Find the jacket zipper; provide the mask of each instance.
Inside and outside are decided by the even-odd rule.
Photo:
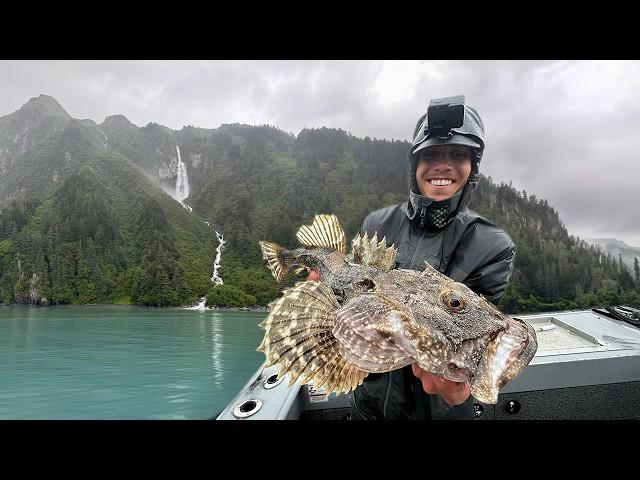
[[[416,243],[416,245],[411,257],[409,264],[405,267],[410,269],[415,267],[415,265],[414,265],[418,251],[420,251],[421,244],[426,236],[427,236],[427,232],[425,230],[421,230],[420,235]]]
[[[423,205],[421,208],[420,219],[421,217],[420,228],[423,228],[426,215],[426,206]]]

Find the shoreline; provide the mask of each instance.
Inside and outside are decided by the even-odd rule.
[[[212,310],[235,311],[240,311],[261,312],[267,312],[270,310],[266,307],[207,307],[206,310]]]
[[[235,311],[246,311],[265,312],[269,311],[267,307],[252,306],[236,307],[206,307],[206,297],[201,297],[196,305],[177,307],[182,309],[191,310],[203,311],[212,310]]]
[[[111,304],[107,303],[95,304],[63,304],[49,305],[27,304],[20,304],[16,303],[12,304],[8,304],[0,303],[0,308],[4,307],[9,308],[13,307],[28,308],[50,308],[61,307],[65,308],[74,307],[131,307],[142,308],[165,309],[197,310],[206,311],[238,311],[261,312],[267,312],[270,310],[266,307],[257,307],[253,306],[241,307],[200,307],[199,305],[189,306],[171,306],[161,307],[130,304]]]

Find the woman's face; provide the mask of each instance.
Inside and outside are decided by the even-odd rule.
[[[419,152],[419,158],[416,173],[416,181],[422,195],[437,201],[448,199],[457,193],[466,183],[471,172],[471,163],[472,153],[470,147],[459,145],[439,145],[425,148]]]

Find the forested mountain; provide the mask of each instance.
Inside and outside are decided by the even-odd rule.
[[[608,253],[619,260],[621,259],[628,267],[635,270],[636,267],[640,258],[640,248],[631,246],[622,241],[612,238],[597,238],[593,239],[585,239],[586,242],[599,246],[605,254]]]
[[[296,246],[295,232],[301,224],[310,222],[316,213],[336,213],[350,239],[368,212],[407,199],[406,156],[408,142],[357,138],[344,131],[329,128],[305,129],[295,136],[269,126],[224,125],[215,130],[188,126],[177,131],[152,123],[140,128],[121,115],[107,117],[102,124],[72,119],[50,96],[31,99],[21,110],[0,119],[0,296],[6,302],[38,302],[44,297],[51,303],[129,302],[154,305],[179,305],[208,293],[208,304],[232,306],[267,303],[296,278],[278,286],[263,263],[257,241],[267,239],[289,246]],[[615,258],[569,234],[554,209],[545,201],[482,177],[471,207],[505,229],[518,245],[515,270],[501,307],[510,312],[586,307],[611,303],[640,303],[640,279]],[[213,287],[210,280],[217,241],[213,230],[223,233],[227,242],[220,273],[226,285]],[[191,214],[174,199],[179,168],[186,168],[189,190],[183,202],[193,209]]]
[[[95,122],[72,120],[50,96],[30,100],[19,112],[0,118],[0,149],[2,153],[0,194],[0,299],[5,303],[133,303],[149,305],[178,305],[189,302],[206,293],[209,286],[216,240],[214,233],[203,220],[190,213],[163,191],[136,165],[115,150],[104,148],[104,136]]]

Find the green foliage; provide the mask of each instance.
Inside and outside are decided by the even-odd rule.
[[[77,173],[71,175],[35,209],[17,205],[0,213],[0,225],[22,225],[21,229],[0,244],[0,296],[5,303],[13,302],[26,303],[40,302],[43,297],[50,303],[132,303],[157,306],[182,305],[206,293],[216,243],[214,233],[197,217],[191,214],[146,179],[140,170],[122,156],[101,154],[85,164]],[[37,299],[30,294],[35,285]],[[34,272],[38,282],[32,281]]]
[[[9,302],[94,303],[132,303],[161,306],[186,304],[206,294],[210,305],[229,306],[266,305],[302,277],[289,276],[282,284],[275,283],[264,263],[257,243],[263,239],[288,247],[296,246],[295,230],[318,213],[336,213],[349,239],[353,237],[369,211],[407,200],[406,156],[410,143],[354,137],[345,131],[326,128],[302,130],[296,137],[270,126],[224,125],[216,130],[188,126],[177,132],[153,123],[139,129],[121,116],[108,117],[99,128],[92,122],[72,120],[53,99],[45,98],[16,113],[0,119],[0,145],[9,160],[0,179],[0,301]],[[640,306],[640,269],[637,258],[632,272],[618,259],[568,234],[556,211],[544,200],[481,176],[471,207],[509,233],[518,247],[514,270],[500,307],[510,313],[585,308],[619,302]],[[186,202],[194,208],[191,214],[148,179],[154,177],[163,188],[173,188],[176,179],[168,174],[177,159],[176,144],[186,165],[192,192]],[[220,274],[226,284],[215,288],[210,281],[217,242],[214,231],[221,232],[227,242]]]
[[[490,178],[481,177],[471,205],[474,209],[506,230],[516,243],[517,251],[514,269],[508,289],[499,306],[509,313],[528,312],[599,307],[616,303],[634,303],[638,290],[627,266],[608,255],[604,255],[601,249],[568,234],[557,213],[545,200],[539,200],[533,195],[527,196],[526,192],[520,192],[505,184],[495,185]]]
[[[250,305],[256,305],[256,297],[252,295],[246,294],[243,290],[236,286],[230,285],[220,285],[216,286],[212,286],[208,291],[206,305],[208,307],[220,307],[233,308],[242,307]]]
[[[34,198],[29,198],[27,199],[15,200],[8,204],[8,205],[4,210],[0,211],[0,239],[8,238],[14,235],[21,230],[26,225],[33,214],[39,202]]]
[[[225,126],[211,141],[222,146],[221,131],[230,135],[225,147],[211,155],[212,161],[207,167],[203,165],[192,186],[190,202],[203,217],[214,219],[217,229],[224,232],[228,243],[221,272],[224,283],[236,286],[246,293],[255,294],[259,304],[264,305],[277,296],[287,284],[278,285],[270,278],[259,251],[257,241],[267,239],[288,247],[296,246],[295,232],[301,224],[309,222],[316,213],[335,213],[340,219],[349,239],[354,236],[366,214],[378,208],[405,201],[407,197],[406,158],[408,143],[355,138],[343,131],[324,128],[303,130],[295,140],[276,142],[270,139],[274,132],[263,127]],[[607,259],[599,249],[569,235],[558,214],[547,202],[481,176],[471,208],[503,228],[511,235],[517,246],[517,254],[510,287],[500,305],[509,313],[543,311],[601,306],[606,302],[633,302],[639,286],[631,274],[614,259]]]

